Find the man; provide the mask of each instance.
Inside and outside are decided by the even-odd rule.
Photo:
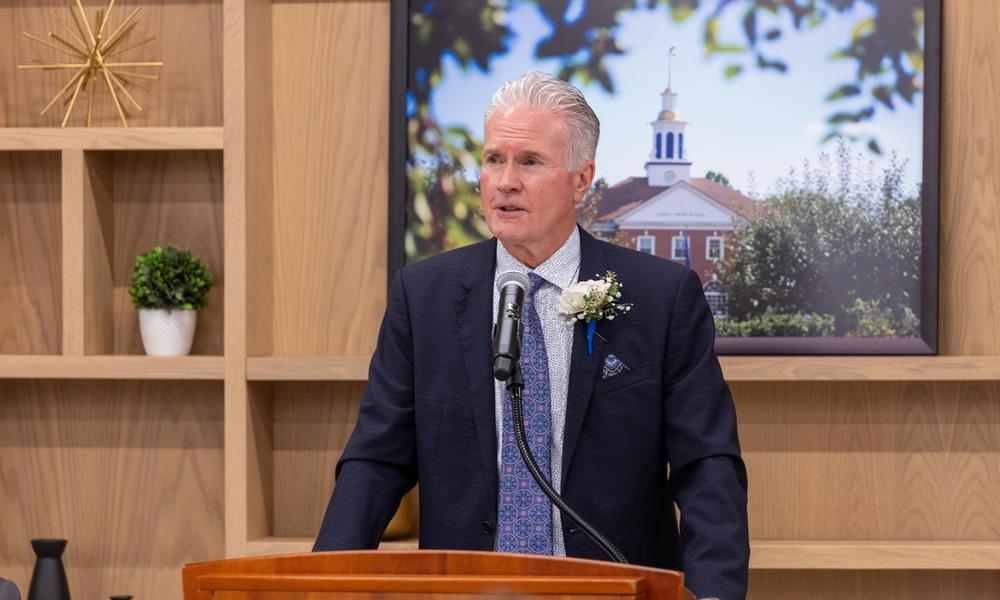
[[[746,471],[740,456],[733,402],[714,351],[714,323],[697,275],[682,265],[596,240],[577,227],[575,208],[592,183],[599,122],[577,89],[551,76],[535,72],[501,86],[487,107],[481,189],[482,210],[495,239],[433,257],[401,269],[393,282],[356,428],[337,466],[337,482],[314,550],[375,548],[402,495],[420,481],[420,548],[496,550],[606,559],[602,551],[527,480],[523,463],[512,447],[509,397],[492,375],[491,335],[497,300],[495,277],[512,268],[529,274],[532,287],[524,301],[525,351],[520,362],[526,373],[525,418],[533,417],[528,432],[534,455],[569,505],[613,542],[631,563],[685,571],[687,586],[699,596],[733,600],[745,597],[749,551],[746,509]],[[558,311],[560,292],[574,282],[604,275],[615,271],[630,312],[599,321],[589,349],[586,323],[569,323]],[[679,530],[673,503],[682,510]]]

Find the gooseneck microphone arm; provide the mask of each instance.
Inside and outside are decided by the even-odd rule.
[[[516,443],[527,468],[535,481],[545,494],[560,511],[564,513],[616,562],[624,564],[629,564],[624,555],[602,534],[575,512],[552,487],[539,467],[532,454],[526,440],[523,417],[523,403],[522,392],[524,383],[519,369],[516,364],[510,378],[506,381],[507,388],[511,396],[513,426]]]

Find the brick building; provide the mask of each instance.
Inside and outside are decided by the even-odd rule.
[[[759,214],[759,206],[754,200],[729,187],[704,178],[690,177],[691,159],[685,145],[686,121],[682,120],[677,107],[677,93],[669,87],[661,94],[662,109],[652,124],[652,146],[645,167],[645,176],[628,178],[607,188],[599,200],[592,230],[599,237],[609,237],[618,231],[638,250],[686,264],[697,272],[706,286],[706,292],[722,291],[715,277],[717,263],[724,258],[732,243],[734,230]]]

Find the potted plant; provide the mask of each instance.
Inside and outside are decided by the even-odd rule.
[[[188,251],[170,247],[158,247],[137,257],[129,288],[133,306],[138,309],[141,335],[146,354],[158,356],[177,356],[189,354],[196,328],[197,310],[207,305],[207,294],[214,280],[205,265]]]

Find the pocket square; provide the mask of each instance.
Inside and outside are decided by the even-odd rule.
[[[628,366],[613,354],[609,354],[605,359],[602,371],[602,379],[607,379],[618,375],[625,371],[630,370]]]

